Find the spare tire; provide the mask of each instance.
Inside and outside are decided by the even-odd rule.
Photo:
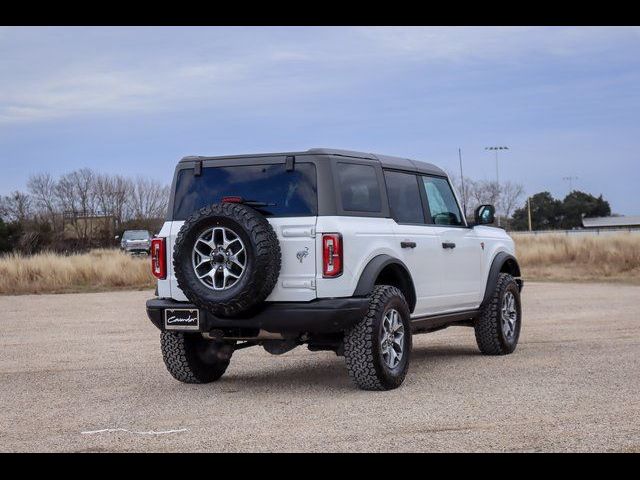
[[[193,214],[185,221],[176,238],[173,259],[174,273],[179,287],[193,304],[216,315],[230,317],[252,309],[267,298],[275,286],[280,272],[281,262],[281,252],[276,233],[266,218],[253,208],[239,203],[221,203],[202,208]]]

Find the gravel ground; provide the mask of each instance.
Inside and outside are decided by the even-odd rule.
[[[458,327],[415,337],[410,371],[402,388],[389,392],[362,392],[352,387],[341,358],[327,352],[308,352],[304,346],[277,358],[256,347],[237,352],[226,375],[216,384],[187,386],[174,381],[165,370],[159,349],[159,334],[144,314],[144,302],[151,292],[128,292],[0,297],[0,405],[0,451],[484,451],[640,451],[640,289],[637,285],[528,283],[523,294],[524,325],[516,353],[500,358],[479,355],[471,328]],[[87,432],[119,428],[135,432],[178,431],[155,435],[121,431]]]

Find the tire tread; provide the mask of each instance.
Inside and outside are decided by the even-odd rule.
[[[480,314],[475,323],[474,328],[477,345],[482,353],[486,355],[503,355],[511,353],[501,342],[501,305],[503,293],[510,283],[515,284],[515,280],[510,274],[504,273],[500,273],[493,293],[489,300],[481,309]]]
[[[189,341],[188,333],[180,332],[161,331],[161,349],[164,362],[168,371],[173,377],[181,382],[195,384],[208,383],[219,379],[224,373],[229,365],[229,361],[221,361],[214,364],[206,364],[197,357],[194,344]]]
[[[376,368],[376,352],[374,348],[376,324],[377,317],[382,315],[386,305],[394,297],[399,297],[405,305],[407,313],[409,310],[404,297],[400,290],[393,286],[379,285],[374,288],[369,304],[369,308],[365,316],[361,321],[346,332],[344,340],[344,356],[349,376],[358,387],[365,390],[387,390],[398,387],[404,380],[407,372],[406,368],[390,382],[381,376]],[[405,354],[410,356],[410,344]],[[405,333],[410,336],[410,331]]]

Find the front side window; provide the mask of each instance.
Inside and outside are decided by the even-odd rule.
[[[339,186],[343,209],[347,211],[368,212],[381,212],[381,198],[379,185],[377,175],[373,166],[359,164],[337,163],[337,170],[339,182]]]
[[[437,177],[422,177],[425,188],[430,211],[433,222],[438,225],[450,225],[459,226],[464,225],[461,213],[451,187],[446,179]]]
[[[424,218],[418,183],[415,174],[411,174],[392,171],[386,171],[384,172],[388,198],[392,217],[399,223],[424,223]]]

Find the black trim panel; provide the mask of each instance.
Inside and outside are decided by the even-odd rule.
[[[425,316],[411,319],[412,333],[422,333],[437,330],[453,325],[473,326],[473,320],[479,315],[479,310],[469,310],[467,311],[444,314]]]
[[[361,275],[355,290],[352,296],[359,297],[368,296],[374,289],[376,280],[384,268],[390,265],[395,265],[403,270],[407,274],[400,277],[407,279],[407,290],[411,293],[406,299],[409,305],[410,311],[414,310],[416,302],[416,295],[413,281],[408,269],[404,263],[398,259],[385,254],[381,254],[373,258],[364,269]]]
[[[247,317],[227,318],[220,318],[204,310],[199,309],[200,323],[199,331],[206,332],[218,328],[259,328],[274,333],[324,333],[339,332],[349,328],[363,318],[368,308],[369,298],[335,298],[333,299],[320,299],[308,302],[277,302],[265,304],[262,309]],[[162,331],[164,328],[163,313],[165,309],[198,309],[193,304],[168,299],[153,298],[146,302],[147,315],[154,325]]]
[[[516,271],[515,277],[520,277],[521,274],[519,264],[514,256],[505,252],[499,252],[494,258],[490,268],[484,295],[481,306],[485,305],[493,293],[498,280],[498,276],[504,264],[509,261],[513,261],[515,263]],[[521,291],[523,287],[523,281],[519,278],[516,280],[519,288]]]

